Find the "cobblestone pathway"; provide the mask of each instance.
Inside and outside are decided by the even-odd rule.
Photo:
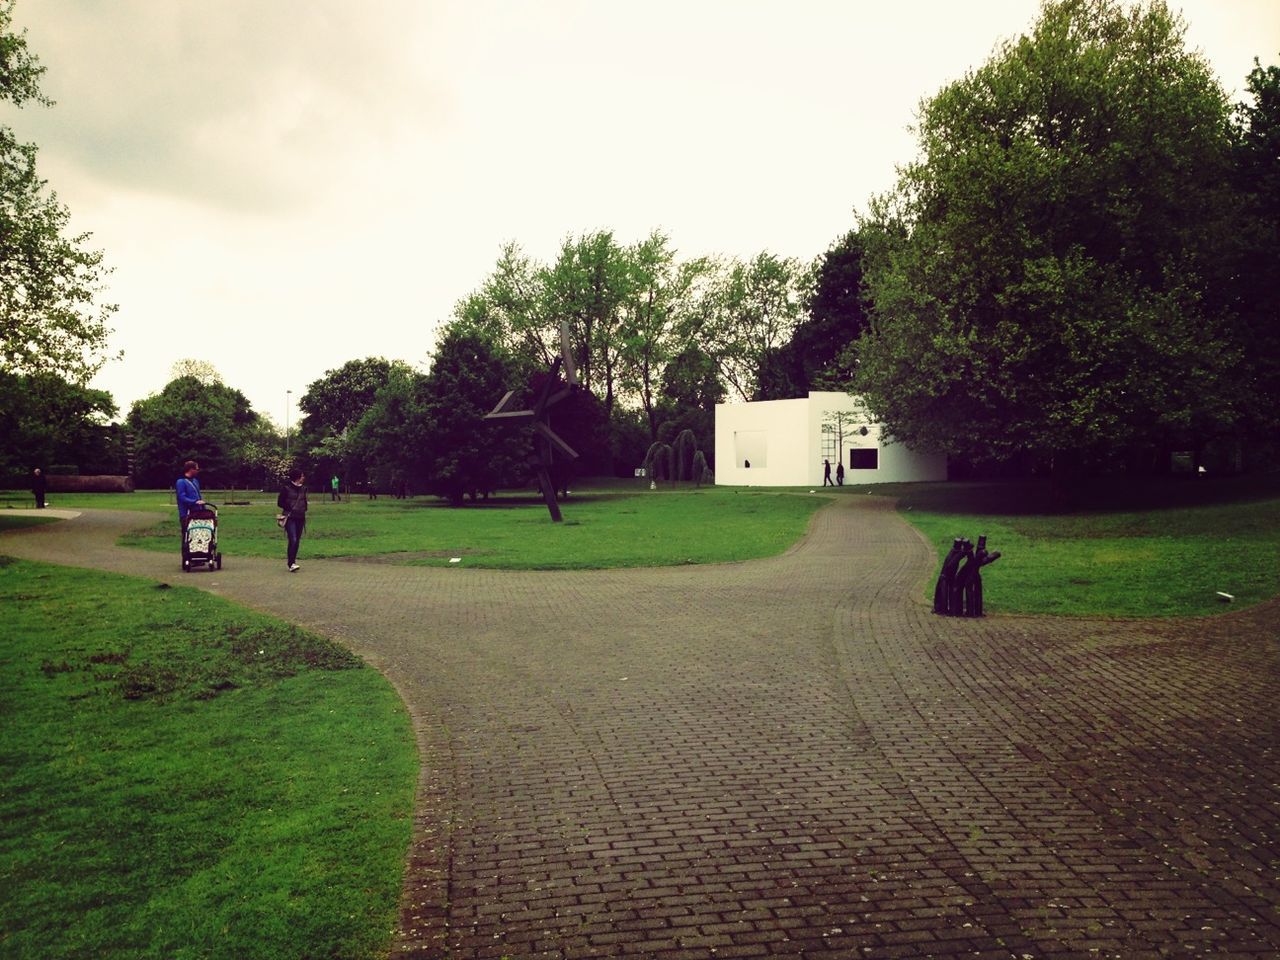
[[[935,560],[923,540],[881,500],[848,497],[821,511],[801,545],[775,559],[723,566],[574,573],[515,573],[308,560],[294,577],[279,563],[228,557],[225,570],[183,577],[174,558],[111,546],[119,532],[150,517],[91,511],[72,521],[4,535],[0,552],[193,584],[344,640],[392,679],[414,715],[424,764],[397,957],[639,957],[667,960],[764,956],[818,958],[1280,956],[1280,604],[1206,620],[1124,622],[1001,617],[966,622],[933,617],[921,597]],[[998,598],[998,568],[987,583]]]

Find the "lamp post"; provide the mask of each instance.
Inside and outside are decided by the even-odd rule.
[[[291,390],[286,390],[286,397],[286,461],[289,457],[290,443],[290,422]]]

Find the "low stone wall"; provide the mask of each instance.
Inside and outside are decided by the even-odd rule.
[[[47,476],[47,492],[52,493],[130,493],[134,491],[133,481],[131,476],[103,475],[75,476],[52,474]]]

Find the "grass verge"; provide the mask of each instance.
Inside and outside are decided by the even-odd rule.
[[[410,829],[416,762],[410,720],[387,681],[344,648],[203,593],[131,578],[0,558],[0,598],[7,620],[0,646],[0,824],[0,954],[57,958],[384,957],[393,931]]]
[[[1217,591],[1234,595],[1233,608],[1263,601],[1280,594],[1280,496],[1275,478],[1248,477],[1217,482],[1181,481],[1101,484],[1080,492],[1081,510],[1069,513],[1053,513],[1054,493],[1047,484],[1018,482],[892,485],[877,491],[899,496],[898,509],[934,544],[940,562],[954,537],[988,535],[990,549],[1002,551],[1002,559],[983,570],[987,612],[1136,617],[1203,615],[1225,610]]]
[[[713,487],[656,490],[606,489],[571,496],[562,506],[565,521],[553,524],[542,501],[526,496],[501,496],[457,509],[435,499],[354,499],[333,503],[317,495],[313,498],[302,545],[303,558],[368,557],[415,565],[448,565],[452,557],[460,557],[464,566],[509,569],[593,569],[739,561],[779,554],[802,536],[815,510],[827,501],[824,497]],[[219,543],[226,556],[284,557],[284,534],[276,527],[274,498],[261,498],[247,505],[225,506],[220,510]],[[176,516],[167,514],[157,525],[122,539],[124,544],[172,553],[177,536]],[[97,505],[112,507],[106,499]]]

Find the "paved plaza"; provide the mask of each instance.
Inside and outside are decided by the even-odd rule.
[[[423,765],[396,958],[805,957],[1280,957],[1280,603],[1207,619],[1122,621],[993,616],[977,621],[933,617],[924,599],[937,559],[923,539],[880,498],[846,496],[818,512],[804,541],[777,558],[736,564],[593,572],[509,572],[308,559],[294,576],[279,562],[238,558],[228,538],[225,569],[182,575],[174,557],[114,546],[120,532],[153,522],[152,515],[101,511],[0,536],[0,553],[140,575],[205,589],[341,640],[384,672],[413,714]],[[1001,569],[988,572],[988,603],[999,603]]]

